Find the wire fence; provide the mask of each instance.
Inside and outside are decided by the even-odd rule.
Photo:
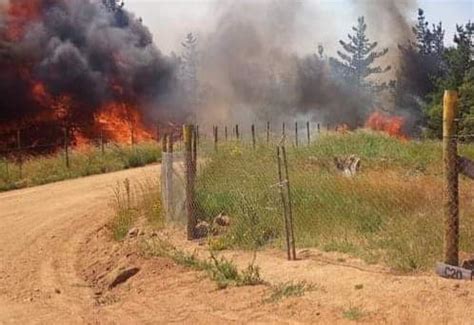
[[[162,168],[162,180],[167,179],[165,200],[171,200],[172,219],[187,224],[189,239],[206,238],[212,250],[232,248],[259,249],[270,246],[285,249],[289,259],[296,259],[304,247],[346,254],[360,258],[369,263],[382,263],[399,270],[421,270],[431,268],[438,261],[444,260],[446,220],[445,200],[445,182],[442,144],[434,142],[406,141],[367,131],[350,132],[336,129],[323,130],[317,123],[295,123],[282,125],[276,133],[268,123],[261,125],[214,127],[194,133],[199,139],[191,140],[188,153],[185,139],[182,151],[175,152],[173,162]],[[474,194],[474,186],[468,181],[463,181],[464,190],[460,196],[459,210],[464,221],[460,227],[459,245],[462,259],[468,259],[467,252],[474,252]],[[474,147],[464,144],[460,150],[468,156],[474,157]],[[187,168],[187,156],[196,166],[194,175],[193,168]],[[197,148],[193,147],[192,141],[198,143]]]
[[[0,136],[0,191],[21,188],[33,185],[39,185],[60,180],[102,173],[140,166],[159,161],[161,149],[157,140],[159,133],[154,134],[155,138],[150,136],[142,138],[133,136],[134,132],[130,130],[114,130],[108,127],[107,132],[96,132],[86,138],[78,132],[79,127],[69,128],[62,128],[55,125],[42,127],[36,126],[25,127],[21,129],[4,131]],[[120,134],[123,138],[130,137],[130,141],[124,141],[116,142],[115,138],[107,134]],[[174,128],[168,127],[174,134]],[[161,129],[165,131],[168,129],[163,127]]]

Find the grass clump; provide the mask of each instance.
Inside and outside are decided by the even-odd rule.
[[[305,292],[317,290],[317,286],[313,284],[309,283],[305,281],[301,281],[299,282],[288,282],[275,285],[271,287],[271,293],[268,299],[265,300],[268,302],[276,302],[282,299],[292,297],[299,297],[304,296]]]
[[[355,306],[352,306],[347,309],[345,309],[342,313],[343,318],[354,321],[358,321],[362,319],[362,318],[366,316],[366,312],[363,309],[363,308]]]
[[[112,220],[110,226],[113,238],[118,241],[123,241],[140,216],[144,218],[152,228],[159,229],[164,225],[164,219],[162,213],[159,183],[150,178],[146,181],[132,186],[129,179],[125,179],[122,183],[118,183],[114,189],[114,199],[111,204],[115,212]]]
[[[154,143],[145,143],[137,144],[133,146],[112,144],[107,145],[104,153],[98,148],[92,146],[90,147],[72,150],[69,157],[70,163],[70,168],[67,168],[65,161],[64,153],[60,152],[45,156],[39,156],[23,157],[23,163],[21,173],[18,163],[13,160],[0,159],[0,191],[4,191],[21,188],[39,185],[75,178],[116,171],[136,167],[138,167],[157,162],[161,156],[161,149]]]
[[[224,257],[217,258],[212,252],[209,260],[205,260],[199,259],[195,253],[188,253],[175,247],[169,243],[162,240],[153,240],[145,243],[145,251],[148,255],[166,257],[172,259],[176,264],[199,271],[205,271],[211,280],[215,281],[219,289],[224,289],[230,286],[252,286],[265,284],[260,275],[259,267],[252,262],[245,270],[239,271],[235,264]]]

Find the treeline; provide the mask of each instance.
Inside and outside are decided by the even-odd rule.
[[[280,57],[280,62],[296,67],[289,72],[285,69],[265,62],[263,67],[249,64],[248,73],[238,73],[238,77],[232,79],[233,95],[243,101],[256,107],[255,111],[264,117],[270,109],[272,114],[309,114],[317,112],[318,117],[329,123],[344,123],[353,128],[363,126],[370,114],[377,110],[406,118],[406,131],[414,136],[440,137],[442,120],[441,107],[443,89],[457,89],[460,95],[460,132],[465,135],[474,133],[474,51],[473,46],[474,24],[470,22],[457,26],[453,45],[447,47],[442,23],[431,24],[426,20],[423,10],[419,9],[417,22],[412,29],[413,35],[407,35],[407,42],[398,46],[398,60],[391,66],[379,65],[380,59],[387,55],[389,48],[379,48],[378,43],[370,40],[367,35],[368,27],[364,17],[360,17],[346,41],[340,40],[340,49],[335,57],[326,56],[323,45],[318,46],[316,53],[302,57],[293,55],[286,60],[281,60],[282,53],[276,52]],[[196,36],[189,34],[183,43],[183,53],[178,59],[180,86],[182,90],[180,97],[188,107],[198,106],[217,93],[199,77],[200,57],[206,54],[206,47],[201,47]],[[267,110],[257,110],[259,106],[266,106]]]

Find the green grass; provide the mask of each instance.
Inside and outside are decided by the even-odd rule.
[[[110,223],[110,228],[114,239],[118,241],[124,240],[131,229],[136,223],[140,217],[144,218],[150,227],[156,229],[162,228],[164,224],[164,218],[161,203],[160,189],[158,181],[151,178],[145,182],[133,184],[127,179],[122,183],[118,183],[114,189],[114,198],[110,205],[114,211],[113,217]]]
[[[157,162],[161,155],[161,150],[154,142],[138,144],[132,147],[112,144],[108,145],[103,155],[99,148],[91,147],[86,149],[74,150],[70,153],[70,168],[66,168],[65,158],[62,152],[46,156],[27,157],[24,161],[21,172],[18,164],[4,159],[0,161],[0,191],[4,191],[21,188],[45,184],[63,180],[110,172],[141,166]]]
[[[282,299],[292,297],[300,297],[304,295],[308,291],[313,291],[317,289],[316,285],[308,283],[304,281],[298,282],[288,282],[275,285],[271,287],[271,292],[269,297],[264,301],[269,302],[276,302]]]
[[[149,256],[157,256],[166,257],[172,259],[176,264],[199,271],[204,271],[217,285],[218,289],[224,289],[230,286],[252,286],[266,284],[260,275],[260,269],[253,262],[246,267],[243,271],[238,270],[237,266],[231,261],[223,257],[218,258],[211,252],[210,260],[205,260],[199,259],[196,255],[178,249],[169,243],[159,239],[145,241],[144,251]]]
[[[343,318],[354,321],[358,321],[365,317],[366,313],[361,307],[356,307],[352,306],[342,312],[342,314]]]
[[[443,188],[441,143],[434,141],[402,141],[383,135],[360,131],[349,135],[330,134],[317,139],[308,147],[295,148],[287,145],[296,240],[298,248],[316,247],[326,251],[337,251],[361,258],[370,263],[383,263],[397,270],[408,272],[430,269],[436,261],[442,259],[443,223],[442,188]],[[251,146],[231,142],[220,145],[218,153],[212,153],[198,174],[196,193],[200,219],[210,220],[223,211],[232,218],[230,230],[219,242],[219,246],[254,249],[268,245],[284,247],[284,229],[281,200],[277,184],[278,179],[275,148],[261,145],[254,151]],[[462,251],[474,252],[474,243],[471,239],[474,234],[474,182],[461,179],[461,234],[460,243]],[[333,167],[333,157],[354,154],[362,158],[361,172],[354,178],[345,177]],[[469,157],[474,158],[474,146],[460,145],[460,153]]]

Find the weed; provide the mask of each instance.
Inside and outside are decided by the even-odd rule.
[[[358,321],[365,317],[366,313],[363,309],[362,307],[352,306],[342,312],[342,316],[346,319],[354,321]]]
[[[169,243],[160,239],[146,242],[144,249],[146,253],[151,256],[158,256],[170,258],[179,265],[199,271],[206,271],[211,280],[215,281],[219,289],[223,289],[232,285],[239,286],[250,286],[264,284],[265,282],[261,279],[260,274],[259,267],[254,265],[254,263],[250,264],[244,271],[240,272],[235,264],[223,257],[218,258],[211,252],[210,260],[200,260],[197,256],[178,249]]]
[[[111,222],[111,227],[113,238],[118,241],[123,240],[135,223],[139,216],[145,217],[151,226],[155,228],[159,228],[163,226],[163,220],[161,206],[159,187],[158,182],[151,180],[133,186],[127,178],[123,183],[118,183],[114,189],[114,199],[111,204],[115,211],[114,217]]]
[[[276,302],[284,298],[293,297],[300,297],[304,295],[308,291],[313,291],[317,289],[316,285],[308,283],[305,281],[301,281],[299,282],[288,282],[275,285],[271,287],[271,294],[268,299],[264,300],[267,302]]]

